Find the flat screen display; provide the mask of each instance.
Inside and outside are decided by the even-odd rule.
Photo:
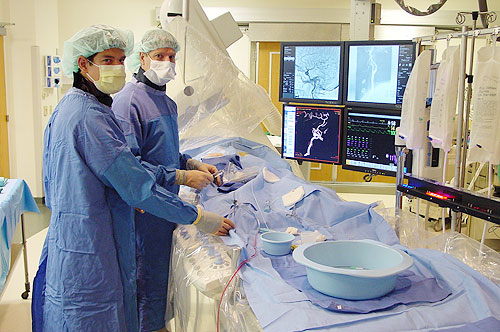
[[[316,162],[337,164],[341,163],[342,109],[338,108],[325,108],[285,105],[283,111],[282,155],[286,158]]]
[[[368,112],[362,109],[353,110],[349,109],[347,112],[344,127],[344,132],[345,156],[342,168],[375,174],[395,176],[397,169],[397,160],[394,143],[396,130],[400,123],[400,117],[395,111],[377,112]]]
[[[341,42],[318,42],[314,43],[308,42],[281,43],[280,91],[280,101],[317,103],[322,104],[337,104],[341,103],[342,95],[342,87],[343,73],[342,69],[343,61],[343,48]]]
[[[346,60],[347,64],[346,75],[346,90],[344,103],[349,106],[360,106],[379,107],[396,109],[400,109],[403,99],[404,92],[415,60],[415,45],[410,41],[366,41],[364,42],[346,42]]]

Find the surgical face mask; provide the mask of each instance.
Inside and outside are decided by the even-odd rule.
[[[125,69],[124,65],[97,65],[92,62],[91,63],[99,68],[99,74],[100,72],[99,80],[94,80],[87,72],[87,75],[92,81],[98,90],[106,94],[113,94],[121,90],[125,84],[125,77],[126,79]]]
[[[144,74],[151,82],[157,85],[162,86],[174,79],[176,74],[175,69],[175,63],[168,61],[162,61],[152,60],[151,58],[150,68]]]

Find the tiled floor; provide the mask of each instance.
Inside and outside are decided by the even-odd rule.
[[[26,301],[21,298],[21,294],[24,290],[24,272],[22,251],[20,245],[13,245],[14,259],[11,270],[4,288],[0,296],[0,332],[31,332],[31,292],[29,297]],[[25,225],[26,235],[28,239],[27,244],[29,275],[31,286],[37,270],[38,262],[50,219],[50,211],[44,206],[40,206],[41,214],[37,215],[32,213],[25,213]],[[382,201],[386,207],[394,207],[395,195],[372,195],[348,193],[338,193],[341,198],[348,201],[357,201],[365,203],[371,203],[377,201]],[[21,243],[20,227],[18,226],[12,242]]]

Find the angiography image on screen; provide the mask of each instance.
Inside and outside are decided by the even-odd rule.
[[[351,46],[349,57],[349,73],[348,100],[368,102],[374,102],[395,103],[397,82],[398,56],[399,46],[394,46],[377,45],[379,46]]]
[[[284,113],[283,142],[283,156],[290,158],[300,159],[333,163],[338,163],[340,159],[340,137],[341,109],[327,109],[306,107],[284,106]]]
[[[295,71],[294,94],[294,98],[306,99],[337,100],[339,96],[340,60],[340,46],[301,46],[297,46],[295,52]]]
[[[342,70],[343,46],[338,42],[319,42],[315,43],[309,42],[292,42],[289,44],[283,43],[281,51],[281,70],[280,93],[280,100],[297,102],[310,101],[318,103],[332,103],[339,102],[342,98]]]
[[[400,45],[349,45],[348,75],[347,102],[354,102],[390,104],[401,104],[404,91],[413,63],[413,44]]]

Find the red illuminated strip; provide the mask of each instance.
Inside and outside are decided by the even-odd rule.
[[[434,192],[428,191],[427,190],[426,195],[437,198],[443,200],[445,200],[449,198],[448,196],[447,198],[447,196],[436,193]]]

